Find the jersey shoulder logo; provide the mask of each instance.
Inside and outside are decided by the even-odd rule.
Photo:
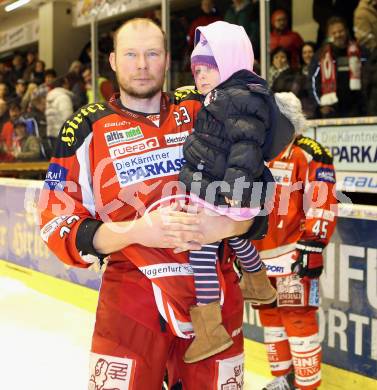
[[[64,123],[58,137],[56,149],[53,157],[68,157],[74,155],[77,150],[83,143],[85,139],[92,131],[92,124],[103,117],[112,113],[105,104],[98,103],[88,104],[77,111],[68,119]]]
[[[189,86],[191,87],[182,87],[175,90],[174,95],[174,103],[177,104],[181,103],[182,101],[189,100],[196,100],[200,101],[201,100],[201,96],[197,90],[193,87]]]
[[[295,140],[295,144],[306,152],[313,157],[313,160],[326,164],[333,164],[333,158],[329,150],[316,141],[308,137],[301,136]]]

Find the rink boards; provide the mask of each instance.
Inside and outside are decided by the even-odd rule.
[[[326,251],[326,268],[321,280],[322,303],[319,313],[324,360],[328,365],[326,369],[331,371],[331,366],[340,368],[334,378],[340,387],[344,380],[366,387],[372,384],[368,378],[377,378],[377,233],[377,207],[353,205],[341,209],[336,232]],[[0,258],[23,267],[41,272],[95,290],[99,288],[100,280],[96,269],[82,270],[67,267],[55,258],[40,238],[35,207],[41,182],[1,179],[0,184]],[[262,340],[262,332],[257,314],[248,307],[245,311],[245,322],[246,348],[254,359],[247,361],[247,368],[254,369],[259,355],[263,356],[260,370],[267,370],[262,344],[253,342]],[[66,299],[66,289],[59,292],[61,299]],[[91,298],[89,305],[93,311],[96,299]],[[91,290],[83,289],[88,292],[88,296],[93,297]]]

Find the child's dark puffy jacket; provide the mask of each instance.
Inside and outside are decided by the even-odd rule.
[[[225,197],[238,201],[237,206],[250,207],[252,191],[254,182],[269,182],[274,181],[270,172],[263,162],[273,159],[288,145],[293,138],[294,130],[291,124],[280,112],[271,93],[263,79],[247,70],[241,70],[235,74],[207,95],[203,107],[198,114],[195,124],[195,131],[187,138],[183,149],[186,162],[180,173],[179,180],[186,185],[186,189],[195,193],[201,198],[217,205],[226,205]],[[217,188],[215,194],[207,193],[208,186],[215,181],[223,181],[228,184],[230,188]],[[250,184],[244,186],[243,193],[239,191],[233,192],[237,179]],[[263,199],[255,201],[254,196],[258,190],[256,186],[253,196],[252,208],[263,204]],[[198,180],[198,172],[202,172],[202,178],[199,185]]]

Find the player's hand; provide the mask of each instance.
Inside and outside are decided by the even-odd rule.
[[[240,207],[240,202],[236,200],[228,199],[230,198],[225,197],[225,199],[226,203],[230,205],[232,207]]]
[[[323,257],[322,253],[324,248],[324,244],[316,241],[298,241],[296,245],[296,251],[292,258],[296,261],[291,265],[291,270],[301,277],[318,278],[321,274],[323,270]]]
[[[197,216],[199,223],[199,232],[203,235],[203,239],[199,241],[202,244],[208,244],[230,237],[241,235],[248,231],[253,222],[252,220],[242,221],[235,221],[230,218],[218,214],[211,210],[202,208],[197,205],[185,205],[180,208],[188,214],[193,214]]]
[[[138,241],[139,244],[150,247],[171,248],[180,248],[180,251],[200,250],[205,237],[200,230],[200,220],[196,214],[178,210],[177,204],[155,210],[143,216],[139,223],[139,228],[144,232]]]

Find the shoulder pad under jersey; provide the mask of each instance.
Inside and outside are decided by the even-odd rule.
[[[54,157],[68,157],[74,155],[77,150],[83,143],[85,139],[92,131],[92,124],[98,120],[114,112],[105,104],[101,103],[92,103],[84,106],[71,115],[71,117],[65,121],[59,133],[54,154]]]
[[[174,92],[174,103],[177,104],[181,103],[182,101],[189,100],[195,100],[199,101],[201,100],[201,96],[197,90],[193,87],[183,87],[176,89]]]
[[[321,162],[325,164],[333,164],[333,157],[328,148],[324,147],[316,141],[308,137],[301,136],[296,139],[294,143],[306,152],[313,157],[313,160]]]

